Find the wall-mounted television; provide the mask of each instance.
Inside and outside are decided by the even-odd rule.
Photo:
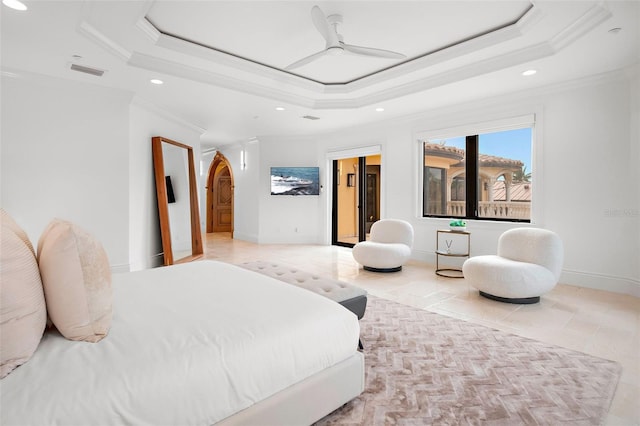
[[[319,167],[271,167],[271,177],[270,181],[271,195],[319,195],[320,182],[319,179]]]

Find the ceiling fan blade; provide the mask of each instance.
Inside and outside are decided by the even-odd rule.
[[[321,57],[326,54],[327,54],[327,50],[323,50],[318,52],[301,59],[289,65],[284,68],[286,70],[291,70],[305,65]]]
[[[340,44],[344,49],[344,50],[351,53],[368,56],[385,58],[398,59],[402,59],[406,58],[406,55],[400,53],[387,50],[367,47],[358,46],[341,43]]]
[[[335,30],[328,22],[326,16],[322,11],[319,6],[315,5],[311,11],[312,22],[318,31],[323,37],[327,43],[327,47],[337,45],[339,42],[338,36]]]

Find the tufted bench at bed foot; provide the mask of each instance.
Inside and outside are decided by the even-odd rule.
[[[367,302],[367,293],[365,290],[347,283],[323,277],[293,268],[284,266],[269,262],[261,261],[254,261],[237,265],[245,268],[266,275],[299,287],[304,288],[331,299],[339,303],[352,312],[360,319],[364,316]],[[359,346],[362,348],[361,341]]]

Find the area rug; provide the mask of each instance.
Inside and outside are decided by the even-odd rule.
[[[370,296],[365,317],[360,321],[365,359],[365,392],[358,397],[319,421],[316,425],[428,425],[489,424],[494,425],[547,424],[596,425],[604,423],[622,370],[618,363],[422,310]]]

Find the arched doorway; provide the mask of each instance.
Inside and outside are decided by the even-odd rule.
[[[233,234],[234,212],[233,208],[234,202],[234,184],[233,173],[229,161],[219,152],[217,152],[209,168],[206,188],[207,194],[206,232],[230,232],[233,239]]]

